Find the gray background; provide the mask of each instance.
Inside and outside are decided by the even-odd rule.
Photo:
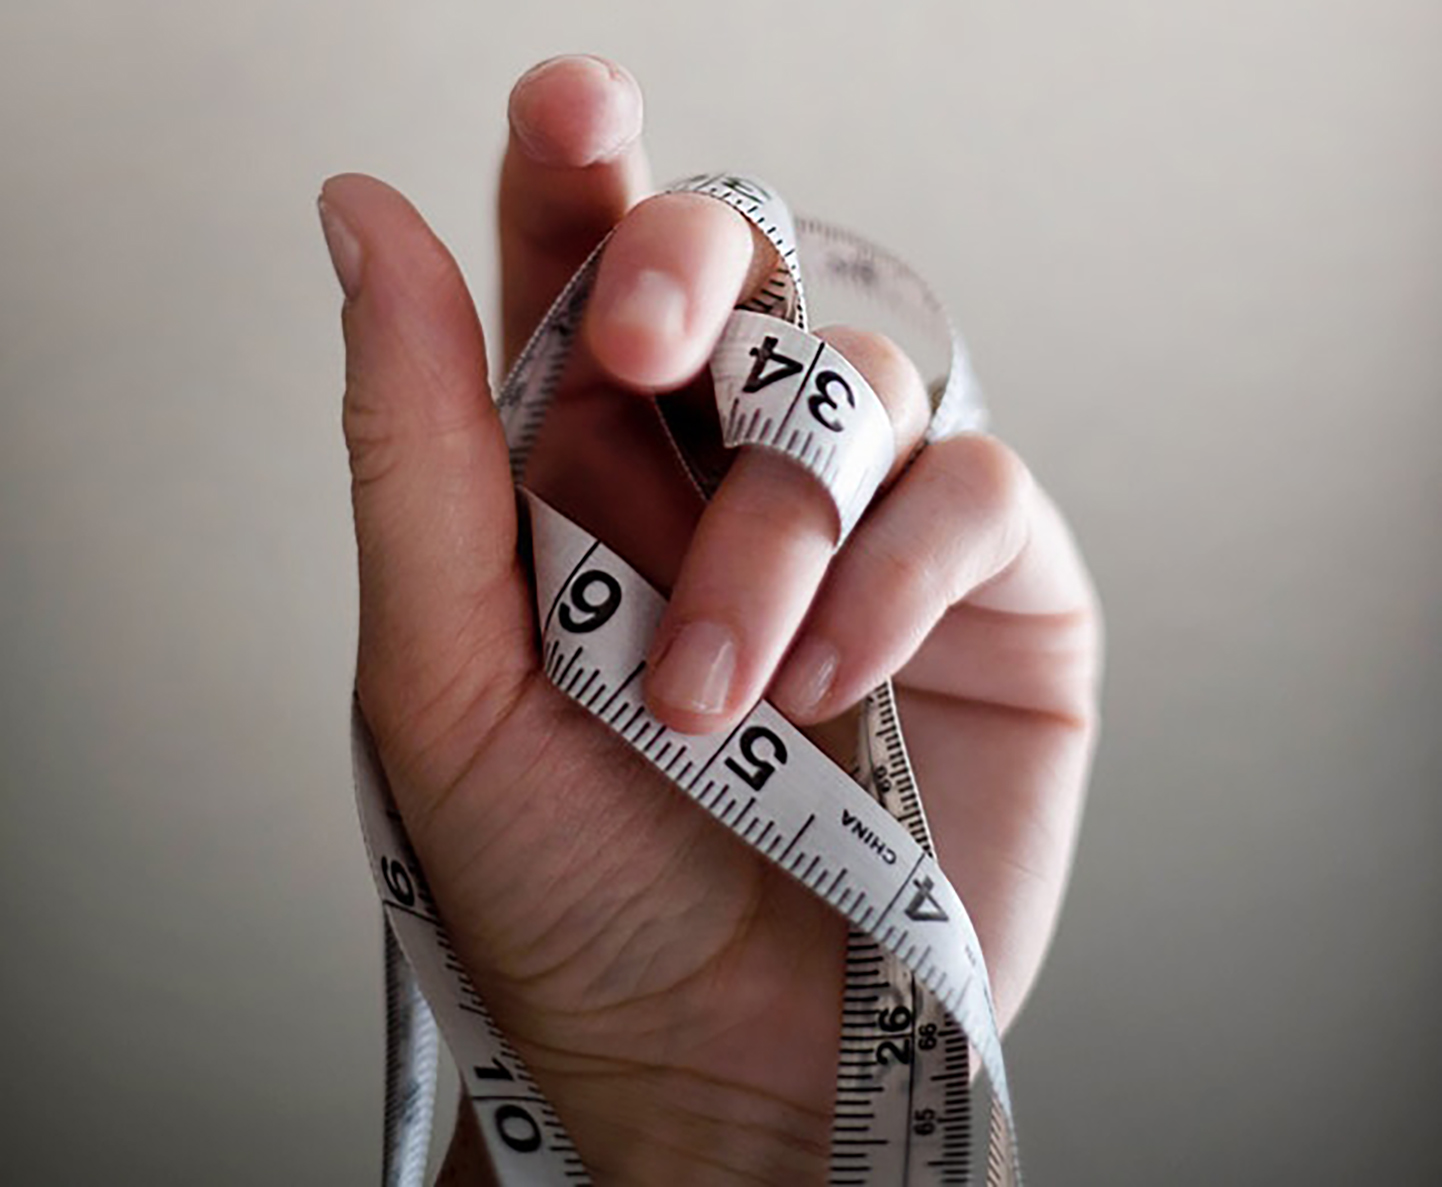
[[[1107,722],[1070,900],[1051,962],[1010,1047],[1031,1181],[1038,1184],[1439,1182],[1438,912],[1442,673],[1442,7],[1433,0],[1079,0],[708,5],[251,0],[4,0],[0,20],[0,921],[3,961],[5,1180],[28,1183],[356,1183],[375,1177],[380,1061],[377,921],[353,814],[345,728],[355,594],[339,411],[338,301],[311,205],[324,174],[357,167],[402,185],[456,250],[488,311],[494,307],[492,191],[509,82],[536,58],[578,48],[616,55],[643,80],[658,175],[741,166],[775,180],[798,207],[865,230],[922,264],[963,322],[1005,434],[1071,511],[1110,613]]]

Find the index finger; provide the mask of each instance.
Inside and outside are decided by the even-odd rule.
[[[509,102],[510,137],[502,167],[498,203],[502,288],[503,338],[507,365],[515,357],[549,305],[592,249],[650,189],[649,169],[640,139],[643,114],[641,90],[633,77],[616,63],[589,55],[567,55],[542,62],[517,80]]]

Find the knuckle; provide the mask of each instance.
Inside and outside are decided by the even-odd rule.
[[[993,436],[972,435],[955,439],[958,443],[954,463],[947,468],[955,486],[955,495],[990,524],[1000,524],[1017,517],[1029,501],[1034,484],[1029,469],[1012,449]]]
[[[890,419],[899,444],[903,446],[920,439],[930,418],[930,403],[922,376],[910,356],[895,340],[880,332],[847,326],[836,326],[820,331],[818,335],[839,351],[865,378],[879,398]]]
[[[913,367],[909,356],[892,338],[882,332],[846,325],[835,325],[819,331],[818,335],[842,352],[863,373],[875,372],[877,377],[885,380]]]
[[[752,527],[766,535],[789,534],[832,528],[836,514],[831,496],[816,478],[790,459],[766,448],[748,447],[738,457],[712,506],[723,508],[728,518],[748,521]]]
[[[778,515],[776,501],[765,496],[763,490],[748,485],[749,489],[738,492],[724,504],[728,540],[748,543],[751,557],[769,556],[774,563],[789,554],[808,554],[822,544],[829,548],[834,532],[836,514],[829,500],[818,486],[790,486],[786,513]]]
[[[894,531],[878,531],[858,540],[856,571],[865,575],[867,585],[876,595],[876,609],[882,621],[894,615],[899,605],[914,607],[944,606],[950,601],[949,582],[944,566],[932,549],[917,547],[917,542]]]
[[[392,417],[386,414],[384,406],[370,396],[362,382],[353,377],[347,385],[342,405],[342,424],[353,482],[358,489],[384,482],[400,465]]]
[[[393,483],[393,478],[428,470],[433,473],[461,473],[472,461],[475,451],[474,428],[482,409],[464,405],[459,384],[448,385],[457,389],[431,401],[424,415],[413,408],[397,408],[395,401],[358,376],[349,381],[342,404],[342,426],[354,485],[358,489]],[[419,382],[411,388],[420,391]]]
[[[1036,485],[1028,467],[1012,449],[994,437],[976,434],[959,437],[933,447],[944,464],[940,467],[948,486],[946,501],[976,523],[981,536],[988,541],[990,559],[984,568],[997,573],[1022,552],[1030,532],[1030,509]]]

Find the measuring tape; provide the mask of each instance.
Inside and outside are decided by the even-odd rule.
[[[855,769],[848,775],[764,700],[726,736],[676,735],[648,713],[640,690],[648,652],[665,600],[619,555],[523,487],[531,535],[543,666],[556,686],[608,725],[697,804],[765,857],[787,870],[851,922],[828,1184],[838,1187],[971,1183],[972,1151],[984,1146],[989,1186],[1021,1183],[1013,1113],[985,964],[970,917],[937,862],[889,680],[870,693],[860,708]],[[900,261],[859,238],[816,222],[795,223],[780,197],[752,178],[704,174],[671,187],[728,202],[768,237],[780,259],[775,274],[729,320],[710,363],[724,445],[750,445],[781,453],[814,475],[833,500],[844,540],[894,461],[890,418],[863,377],[834,349],[809,333],[800,259],[825,282],[850,286],[902,313],[948,350],[947,378],[934,386],[930,440],[981,427],[985,412],[958,336],[929,288]],[[351,727],[356,785],[365,842],[385,914],[388,1019],[385,1181],[388,1187],[422,1183],[433,1115],[437,1024],[448,1043],[501,1185],[589,1183],[585,1167],[556,1113],[487,1011],[453,948],[393,801],[369,732],[357,706]],[[594,280],[604,241],[571,279],[523,350],[497,397],[517,484],[563,374]],[[723,475],[705,467],[663,400],[662,417],[695,483],[709,496]],[[985,1075],[990,1105],[975,1109],[972,1058]],[[977,1118],[990,1117],[979,1141]]]

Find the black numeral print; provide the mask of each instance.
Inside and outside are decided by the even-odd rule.
[[[775,733],[763,726],[753,725],[745,728],[741,733],[738,746],[741,755],[750,766],[745,768],[729,755],[724,764],[754,790],[760,791],[779,766],[784,765],[788,759],[787,749],[782,741]],[[760,753],[763,743],[766,754]]]
[[[413,907],[417,897],[414,883],[409,872],[401,863],[388,858],[381,858],[381,872],[383,881],[396,903],[403,907]]]
[[[839,388],[848,407],[855,408],[856,404],[854,393],[845,378],[835,371],[826,370],[819,373],[814,380],[817,390],[807,401],[808,408],[815,420],[832,432],[841,432],[844,426],[838,415],[840,405],[832,390]]]
[[[876,1050],[876,1062],[883,1066],[888,1066],[894,1061],[899,1064],[910,1064],[912,1060],[912,1046],[910,1037],[906,1037],[898,1042],[891,1040],[881,1041]]]
[[[572,634],[587,633],[600,628],[612,617],[621,604],[622,594],[620,584],[613,576],[601,570],[590,570],[573,581],[567,593],[567,599],[559,607],[558,616],[563,627]]]
[[[905,910],[906,915],[911,919],[918,922],[945,922],[949,917],[934,896],[935,884],[930,877],[924,876],[913,881],[914,894]]]
[[[753,393],[800,372],[804,365],[796,359],[775,352],[779,340],[774,336],[766,336],[760,347],[753,347],[749,352],[755,361],[749,375],[742,388],[743,393]]]
[[[511,1149],[519,1153],[533,1153],[542,1147],[542,1135],[540,1127],[528,1110],[517,1104],[504,1104],[495,1112],[494,1119],[499,1138]]]

